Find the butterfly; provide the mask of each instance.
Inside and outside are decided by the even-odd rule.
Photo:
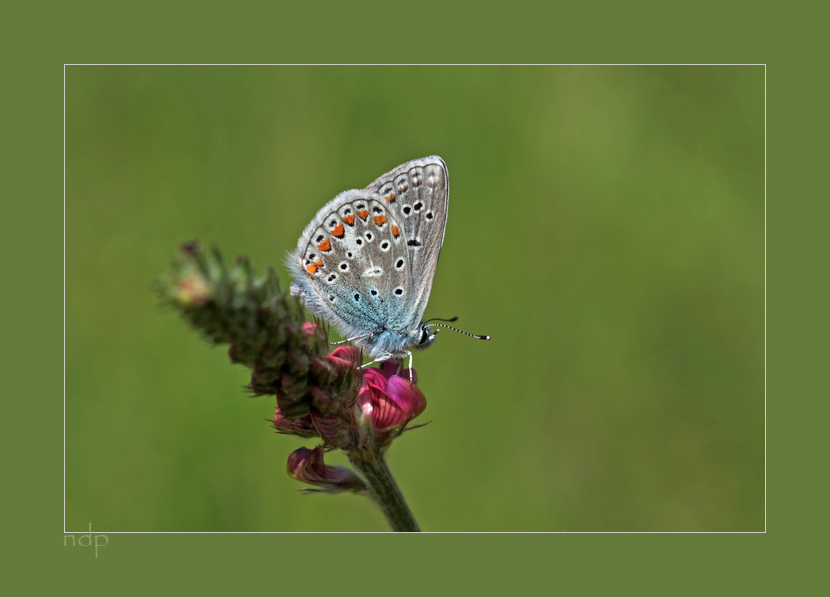
[[[308,309],[331,324],[347,339],[375,361],[409,358],[411,369],[412,351],[430,346],[435,341],[439,325],[421,321],[427,304],[446,229],[449,191],[448,172],[445,162],[437,155],[407,162],[384,174],[364,189],[344,191],[321,208],[303,232],[294,251],[288,253],[286,262],[294,278],[291,287],[291,295],[299,295]]]

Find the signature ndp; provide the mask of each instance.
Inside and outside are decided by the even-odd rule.
[[[84,547],[94,547],[95,554],[95,558],[98,558],[98,549],[108,544],[108,537],[105,535],[93,535],[91,530],[92,524],[89,522],[89,533],[85,534],[81,534],[77,542],[74,534],[64,534],[64,547],[70,546],[73,547],[77,546]],[[83,543],[84,539],[87,539],[87,543]],[[69,543],[69,539],[71,539],[71,543]],[[103,542],[99,541],[103,538]]]

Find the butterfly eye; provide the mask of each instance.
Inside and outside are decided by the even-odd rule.
[[[404,267],[405,262],[403,258],[399,258],[395,264],[395,269],[399,271],[402,271]]]
[[[403,295],[404,291],[404,288],[402,287],[396,287],[393,292],[396,296],[400,296]]]
[[[413,207],[416,212],[421,210],[423,206],[423,203],[419,201],[415,203]]]
[[[385,252],[389,250],[390,246],[390,245],[389,241],[383,241],[380,245],[380,249]]]
[[[349,269],[349,265],[345,262],[341,262],[339,265],[339,269],[342,271],[347,272]]]
[[[413,208],[409,205],[404,205],[401,210],[404,216],[407,217],[411,214]]]
[[[433,212],[432,211],[428,211],[425,215],[425,218],[428,220],[432,220],[434,216]]]
[[[374,238],[373,234],[370,232],[368,232],[364,235],[367,241],[371,242]]]
[[[370,292],[372,296],[376,296],[378,295],[378,291],[377,290],[373,288]]]

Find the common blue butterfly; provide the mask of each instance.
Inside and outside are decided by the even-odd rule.
[[[431,156],[404,163],[380,177],[364,189],[344,191],[320,209],[301,235],[296,249],[288,254],[287,263],[294,277],[290,293],[300,296],[309,310],[333,325],[351,342],[377,361],[409,356],[411,365],[412,350],[426,348],[434,342],[438,331],[431,328],[437,325],[422,321],[444,237],[448,210],[448,174],[445,162],[439,156]]]

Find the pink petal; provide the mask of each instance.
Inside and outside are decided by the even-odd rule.
[[[333,364],[341,368],[351,368],[356,365],[359,365],[361,361],[361,353],[357,348],[350,346],[343,346],[336,349],[325,358]],[[343,365],[344,361],[348,366]]]
[[[376,368],[368,368],[363,370],[364,380],[364,384],[367,384],[384,392],[387,385],[388,377],[383,372]]]
[[[397,426],[406,421],[407,417],[405,412],[398,406],[392,398],[384,394],[376,396],[372,403],[373,408],[372,413],[372,425],[378,431],[384,431]]]
[[[410,385],[408,380],[398,376],[395,376],[390,379],[385,392],[390,396],[406,415],[405,419],[411,419],[421,414],[426,409],[426,401],[424,396],[420,389],[414,385]]]

